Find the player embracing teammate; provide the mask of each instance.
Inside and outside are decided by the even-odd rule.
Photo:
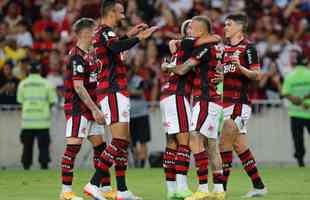
[[[199,180],[199,186],[196,192],[191,195],[182,196],[182,198],[187,200],[210,199],[225,199],[225,194],[223,184],[224,179],[222,169],[221,159],[217,143],[218,139],[219,125],[222,109],[221,97],[216,91],[216,85],[213,80],[217,73],[216,69],[220,63],[220,54],[216,39],[211,33],[211,23],[207,17],[201,16],[197,16],[192,19],[191,28],[192,44],[188,45],[185,51],[189,51],[189,55],[186,60],[180,63],[163,63],[162,67],[164,71],[174,74],[181,79],[192,73],[193,79],[193,85],[191,94],[193,97],[193,112],[188,114],[191,115],[189,131],[191,132],[190,137],[190,145],[195,159],[197,170],[197,176]],[[208,191],[208,159],[210,159],[213,173],[213,180],[214,186],[212,194]],[[175,159],[175,169],[178,170],[177,157]],[[175,107],[180,108],[183,107],[177,101]],[[176,115],[179,116],[182,110],[178,108]],[[207,143],[208,147],[206,152],[204,143]],[[186,39],[182,39],[181,44],[185,43]],[[170,126],[175,126],[172,121],[170,121]],[[181,192],[177,190],[176,196],[181,197],[177,193]],[[178,188],[178,173],[176,183]],[[163,122],[167,125],[167,120]],[[166,160],[163,160],[165,165]]]
[[[245,197],[254,197],[266,195],[267,191],[258,172],[255,160],[249,149],[246,137],[246,124],[250,117],[251,111],[249,96],[251,81],[259,79],[259,75],[260,66],[255,46],[246,39],[244,32],[247,26],[247,17],[243,14],[232,14],[227,17],[225,21],[225,44],[224,48],[218,46],[216,42],[212,42],[211,27],[211,23],[206,17],[200,16],[195,16],[190,24],[194,49],[190,46],[183,50],[190,52],[187,60],[182,60],[181,63],[162,63],[163,70],[175,76],[188,77],[193,73],[193,85],[192,89],[193,105],[190,122],[190,146],[194,156],[197,169],[197,175],[199,182],[198,190],[192,195],[182,197],[187,200],[225,199],[225,192],[232,162],[232,151],[234,150],[238,155],[247,173],[252,181],[254,189],[247,193]],[[173,173],[177,172],[179,168],[177,158],[178,151],[169,148],[170,142],[169,136],[164,159],[164,167],[166,172],[166,176],[168,191],[168,199],[173,199],[172,190],[171,190],[174,177]],[[187,105],[182,102],[178,102],[176,97],[174,101],[176,109],[175,118],[170,117],[171,121],[164,117],[164,125],[169,128],[186,124],[187,120],[183,120],[178,117],[188,110]],[[212,194],[208,190],[208,159],[210,161],[213,173],[213,178],[214,188]],[[218,133],[221,131],[219,123],[223,111],[225,119],[220,144],[218,146]],[[223,98],[216,92],[216,84],[223,79]],[[176,197],[181,197],[178,185],[178,173],[176,179]],[[181,168],[188,170],[188,165]],[[163,115],[167,112],[162,109]],[[207,144],[207,152],[205,149],[205,144]],[[171,109],[173,106],[167,107]],[[161,104],[164,103],[162,99]]]

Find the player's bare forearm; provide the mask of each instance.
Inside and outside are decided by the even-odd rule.
[[[179,75],[183,75],[187,73],[193,68],[197,65],[196,64],[193,60],[190,59],[188,60],[182,64],[180,65],[176,65],[176,67],[174,68],[172,68],[172,72],[174,72],[174,73]]]
[[[239,68],[242,74],[244,75],[251,80],[259,80],[260,75],[260,71],[259,69],[251,70],[246,68],[242,66],[239,66]]]
[[[91,98],[89,94],[84,86],[83,81],[77,80],[75,80],[74,82],[73,80],[74,88],[76,92],[79,96],[80,98],[87,107],[89,109],[92,111],[96,111],[98,108],[97,106]]]

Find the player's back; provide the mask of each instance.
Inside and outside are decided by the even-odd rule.
[[[201,100],[205,100],[214,102],[221,105],[221,96],[217,93],[216,84],[212,82],[212,78],[213,79],[217,73],[217,68],[220,63],[219,60],[219,49],[216,43],[206,43],[195,47],[195,51],[193,53],[193,58],[199,61],[199,64],[195,68],[195,72],[193,84],[193,96],[195,101]]]

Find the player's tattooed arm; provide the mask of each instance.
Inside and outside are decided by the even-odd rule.
[[[74,80],[73,83],[74,89],[79,96],[82,101],[92,113],[93,116],[95,120],[98,124],[103,124],[105,123],[103,114],[95,103],[91,98],[89,94],[84,86],[83,80]]]
[[[183,63],[184,64],[177,65],[173,68],[171,68],[171,71],[176,74],[181,75],[183,75],[187,73],[197,65],[197,61],[193,59],[188,59],[188,60]]]
[[[261,76],[259,60],[259,58],[255,45],[252,44],[247,48],[245,56],[246,58],[246,62],[250,67],[251,68],[247,68],[241,65],[239,59],[235,59],[233,62],[238,69],[239,67],[239,69],[243,75],[252,80],[260,80]]]
[[[258,68],[253,69],[249,69],[241,65],[239,64],[241,63],[235,63],[236,65],[239,69],[243,75],[244,75],[251,80],[260,80],[260,69]]]
[[[75,80],[73,81],[74,89],[79,96],[80,98],[87,107],[92,111],[94,111],[98,109],[97,105],[94,103],[89,94],[84,86],[83,80]]]

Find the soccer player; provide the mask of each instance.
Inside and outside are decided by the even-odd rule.
[[[64,108],[67,121],[66,126],[66,146],[61,164],[62,172],[62,182],[63,184],[60,196],[60,200],[79,200],[83,199],[73,194],[72,187],[74,164],[75,158],[80,150],[83,139],[87,136],[94,148],[94,163],[95,167],[98,167],[98,160],[100,155],[107,145],[103,140],[101,135],[104,131],[102,126],[98,124],[104,124],[104,117],[98,106],[96,104],[96,95],[95,91],[97,83],[93,76],[94,74],[94,66],[90,65],[88,53],[92,45],[92,34],[95,27],[95,21],[88,18],[80,18],[74,25],[74,30],[78,39],[76,46],[71,49],[69,54],[70,56],[69,63],[66,69],[64,86],[65,88],[65,103]],[[103,188],[106,192],[111,190],[109,177],[108,175]]]
[[[218,58],[219,53],[215,43],[200,43],[199,40],[205,40],[211,37],[211,24],[207,17],[197,16],[192,19],[191,27],[193,36],[198,38],[194,49],[192,52],[191,57],[182,64],[178,65],[170,64],[166,67],[168,71],[175,73],[182,76],[194,69],[195,71],[193,83],[193,90],[194,104],[190,128],[192,132],[190,140],[198,171],[199,183],[200,183],[196,193],[186,199],[191,200],[211,198],[216,199],[224,199],[225,195],[223,185],[222,165],[217,143],[219,124],[222,109],[220,96],[216,91],[216,86],[211,79],[215,78],[216,68],[220,62]],[[208,161],[208,156],[204,147],[204,139],[207,138],[209,156],[213,170],[213,179],[214,185],[213,194],[209,193],[207,181],[208,171],[207,165]]]
[[[167,135],[167,140],[163,163],[163,167],[165,172],[167,189],[167,199],[184,198],[192,195],[192,192],[189,190],[187,182],[187,177],[190,161],[189,132],[191,112],[190,111],[190,104],[189,102],[192,89],[193,73],[191,72],[182,76],[172,73],[163,72],[161,79],[161,96],[160,105],[164,127]],[[185,37],[190,35],[190,26],[191,20],[186,20],[181,27],[181,32],[184,38],[181,42],[173,40],[169,43],[170,50],[173,55],[172,59],[176,64],[180,64],[186,61],[193,49],[194,39]],[[180,44],[172,44],[178,42]]]
[[[224,186],[226,187],[229,175],[233,157],[233,150],[237,153],[243,165],[245,170],[252,181],[254,189],[247,193],[246,197],[264,196],[267,192],[267,191],[257,169],[255,160],[249,148],[246,135],[247,131],[247,123],[250,117],[251,113],[249,94],[250,90],[249,86],[251,81],[258,80],[260,73],[260,65],[255,45],[247,40],[245,33],[247,26],[247,16],[243,14],[232,14],[226,17],[224,31],[227,43],[224,47],[223,61],[224,67],[224,89],[223,94],[224,116],[225,119],[220,146],[225,180]]]
[[[101,109],[104,114],[106,124],[111,128],[112,138],[111,143],[100,156],[100,164],[90,181],[84,188],[84,192],[97,200],[102,200],[106,199],[100,193],[99,189],[100,181],[108,175],[109,169],[113,164],[115,165],[117,188],[116,200],[130,200],[141,199],[128,190],[125,177],[127,167],[128,159],[129,132],[128,128],[129,120],[129,107],[130,109],[127,87],[127,68],[123,63],[123,57],[122,52],[128,50],[135,45],[141,40],[145,39],[151,36],[153,32],[157,30],[157,27],[148,28],[145,24],[138,25],[126,33],[128,37],[119,38],[113,30],[119,23],[119,22],[125,18],[124,13],[124,8],[122,4],[113,0],[107,0],[102,2],[101,7],[101,14],[100,23],[93,36],[93,43],[98,61],[101,65],[99,68],[97,93],[98,101],[101,105]]]

